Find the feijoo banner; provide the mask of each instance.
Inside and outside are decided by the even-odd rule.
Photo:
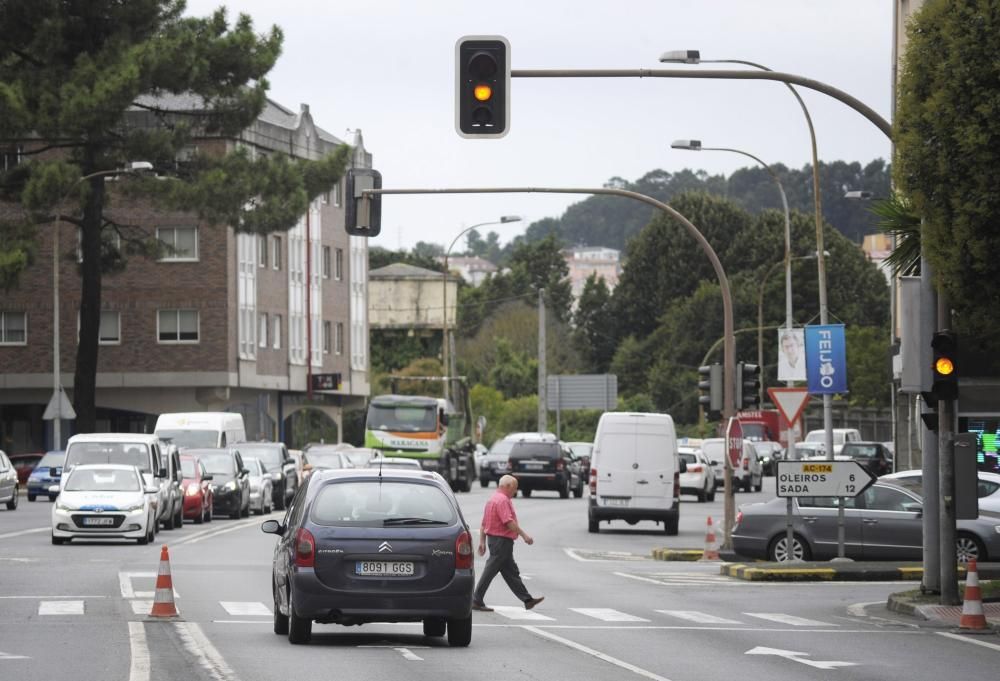
[[[815,325],[805,327],[805,348],[808,388],[809,394],[838,394],[847,392],[846,344],[844,325]]]

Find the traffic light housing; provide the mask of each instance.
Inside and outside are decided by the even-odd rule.
[[[760,366],[755,364],[741,362],[737,364],[736,387],[736,406],[738,410],[760,408]]]
[[[932,379],[932,386],[931,391],[938,400],[955,400],[958,396],[958,371],[957,348],[957,336],[951,331],[941,331],[933,334],[931,344],[933,352]]]
[[[706,416],[709,420],[716,420],[721,417],[723,402],[723,370],[720,364],[717,363],[699,367],[699,403],[704,409]]]
[[[510,70],[510,44],[503,36],[466,36],[459,39],[456,44],[456,128],[459,135],[468,138],[499,138],[505,136],[508,130],[509,114]]]
[[[345,228],[348,234],[353,236],[374,237],[380,233],[381,211],[381,194],[372,194],[364,195],[364,190],[381,189],[382,185],[381,174],[376,170],[364,168],[349,168],[346,175],[345,186]]]

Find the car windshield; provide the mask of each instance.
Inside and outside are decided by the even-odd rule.
[[[372,458],[372,453],[367,450],[347,450],[341,453],[354,465],[358,467],[365,467]]]
[[[137,466],[144,473],[151,473],[149,449],[146,444],[138,442],[78,442],[70,445],[66,454],[66,459],[73,465],[105,463],[131,465]]]
[[[85,470],[76,469],[70,476],[63,489],[68,492],[83,491],[103,491],[114,492],[137,491],[141,489],[138,476],[131,470]]]
[[[243,460],[244,467],[248,469],[251,476],[256,476],[258,477],[262,475],[264,471],[261,471],[259,467],[262,462],[258,459],[253,457],[244,457]]]
[[[199,458],[204,465],[208,473],[215,475],[235,475],[235,461],[233,455],[226,453],[220,453],[216,454],[200,454]]]
[[[742,434],[745,439],[757,441],[767,439],[767,433],[766,426],[763,424],[741,422]]]
[[[574,454],[578,457],[586,457],[591,455],[593,448],[593,444],[574,444],[568,446]]]
[[[305,454],[306,462],[317,468],[344,468],[343,459],[340,452],[319,452],[311,450]]]
[[[842,454],[856,458],[873,458],[877,456],[879,449],[877,445],[859,445],[847,444],[842,451]]]
[[[196,464],[194,459],[186,458],[181,458],[181,468],[183,477],[188,478],[194,478],[196,475]]]
[[[37,464],[37,468],[41,469],[53,467],[62,467],[66,456],[64,452],[47,452]]]
[[[280,469],[282,465],[282,458],[280,445],[266,444],[259,445],[251,444],[240,444],[239,447],[241,454],[248,455],[260,460],[268,471]]]
[[[504,456],[509,455],[514,446],[515,442],[511,440],[499,440],[493,444],[488,453],[490,455],[500,455]]]
[[[525,458],[537,458],[554,459],[559,457],[560,453],[560,449],[558,445],[554,443],[540,443],[516,443],[510,453],[510,457]]]
[[[311,520],[320,525],[346,525],[376,527],[399,525],[428,526],[453,524],[457,518],[455,508],[444,492],[435,485],[414,482],[382,481],[372,479],[337,482],[325,485],[318,493],[312,505]]]
[[[437,430],[437,409],[435,405],[382,405],[372,404],[369,408],[367,416],[367,428],[371,430],[384,430],[402,432],[433,432]]]
[[[218,446],[219,435],[218,431],[210,430],[182,430],[162,430],[156,431],[156,435],[162,439],[166,440],[168,439],[179,448],[208,448]]]

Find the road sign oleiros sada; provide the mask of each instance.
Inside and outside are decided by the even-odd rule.
[[[854,497],[859,495],[875,482],[876,478],[856,461],[815,460],[811,461],[779,461],[777,473],[777,497]]]

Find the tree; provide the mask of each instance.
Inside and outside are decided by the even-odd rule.
[[[900,77],[894,140],[897,146],[896,181],[924,222],[921,233],[922,255],[929,260],[937,285],[955,312],[954,328],[989,346],[984,356],[997,357],[1000,341],[996,334],[995,303],[1000,297],[1000,283],[996,276],[994,255],[1000,245],[1000,194],[996,190],[995,172],[1000,160],[1000,90],[997,86],[996,54],[1000,48],[1000,14],[996,0],[969,0],[960,3],[929,0],[912,17],[908,27],[908,42]]]
[[[148,160],[171,175],[170,181],[138,180],[120,184],[122,194],[162,207],[194,211],[203,222],[232,226],[239,231],[264,234],[294,226],[313,198],[330,189],[342,175],[350,150],[345,146],[320,161],[293,160],[279,154],[257,159],[241,148],[227,153],[205,150],[188,157],[186,152],[206,137],[234,140],[258,118],[265,105],[269,73],[281,50],[282,32],[274,26],[267,35],[257,35],[248,15],[241,15],[231,27],[222,8],[207,18],[184,17],[183,0],[90,0],[83,2],[38,0],[0,4],[0,141],[8,146],[22,145],[27,162],[0,176],[4,199],[16,204],[16,212],[0,223],[2,280],[11,284],[30,259],[38,225],[54,222],[55,216],[81,229],[81,280],[80,330],[75,373],[74,399],[79,432],[94,430],[98,344],[104,235],[116,230],[143,252],[157,247],[151,235],[117,217],[103,175],[136,160]],[[198,102],[182,111],[170,108],[174,98]],[[157,125],[138,125],[137,118],[157,121]]]
[[[537,393],[537,383],[538,363],[536,359],[528,357],[525,353],[516,352],[509,341],[503,338],[496,338],[496,361],[489,373],[489,382],[507,398],[521,397]]]
[[[615,350],[615,335],[612,328],[611,297],[605,280],[592,273],[586,281],[578,301],[574,317],[575,329],[573,333],[574,340],[581,355],[585,357],[591,371],[595,373],[605,373],[608,369]]]

